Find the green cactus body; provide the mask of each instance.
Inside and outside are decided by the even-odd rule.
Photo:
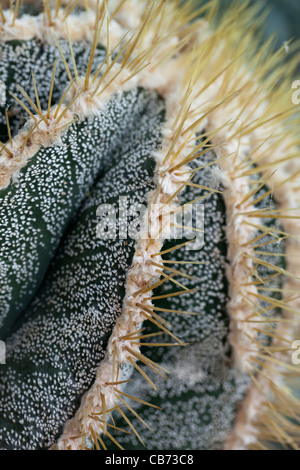
[[[298,142],[285,103],[287,82],[279,53],[273,56],[267,43],[258,54],[252,32],[256,12],[237,4],[212,27],[218,2],[213,0],[200,11],[192,12],[189,4],[180,7],[180,2],[149,1],[68,2],[58,1],[23,8],[18,16],[18,6],[0,12],[0,136],[0,245],[0,338],[6,341],[6,362],[0,369],[0,445],[6,449],[143,449],[266,449],[278,445],[297,449],[299,440],[298,398],[287,384],[297,383],[299,371],[291,362],[291,346],[298,332],[299,247],[297,205],[300,201],[299,186]],[[282,83],[275,90],[272,81]]]

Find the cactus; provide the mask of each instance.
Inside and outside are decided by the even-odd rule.
[[[6,10],[0,7],[0,202],[0,339],[6,342],[6,364],[0,370],[0,444],[4,449],[143,449],[247,449],[298,448],[300,435],[298,404],[299,369],[292,361],[293,345],[299,330],[299,181],[297,109],[289,103],[293,72],[297,64],[296,46],[286,44],[274,54],[270,40],[261,44],[257,8],[238,2],[218,19],[219,1],[212,0],[195,10],[190,2],[154,0],[57,1],[14,3]],[[291,58],[286,58],[286,47],[291,47]]]

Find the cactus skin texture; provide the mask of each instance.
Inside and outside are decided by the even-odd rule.
[[[253,24],[260,30],[256,9],[238,2],[217,21],[218,0],[212,0],[197,12],[178,1],[92,0],[68,2],[52,0],[0,8],[0,339],[6,342],[6,364],[0,367],[0,446],[4,449],[150,449],[155,450],[300,448],[300,423],[298,398],[299,368],[292,363],[292,345],[299,333],[299,237],[300,169],[296,111],[287,105],[295,58],[285,59],[281,50],[274,56],[269,41],[258,50]],[[99,207],[106,206],[106,216],[115,214],[116,236],[99,238]],[[194,208],[190,221],[174,224],[174,213],[188,207]],[[136,240],[126,229],[138,220],[141,229]],[[193,247],[192,235],[204,231],[203,246]],[[204,204],[204,225],[199,228],[198,204]]]

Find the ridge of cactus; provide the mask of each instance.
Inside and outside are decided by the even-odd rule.
[[[291,58],[286,57],[286,44],[274,54],[271,39],[261,44],[261,27],[265,15],[258,16],[259,8],[237,2],[217,20],[220,1],[211,0],[196,11],[190,2],[155,0],[89,0],[69,2],[48,0],[31,16],[18,1],[7,10],[0,8],[0,111],[0,195],[1,207],[0,334],[7,343],[7,363],[0,368],[0,441],[3,448],[101,449],[150,447],[154,449],[246,449],[299,448],[299,368],[291,362],[292,346],[299,332],[299,234],[300,170],[297,108],[289,104],[291,82],[299,57],[297,45],[289,44]],[[103,204],[112,217],[116,213],[116,229],[122,230],[120,198],[130,207],[147,207],[139,219],[141,227],[136,241],[129,236],[104,240],[96,236],[98,207]],[[194,212],[189,225],[177,224],[175,215],[204,202],[204,226],[200,229]],[[181,435],[173,428],[175,414],[178,418]],[[191,238],[197,224],[198,238]]]

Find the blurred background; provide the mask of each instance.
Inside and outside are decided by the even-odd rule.
[[[279,46],[285,41],[292,37],[300,39],[300,0],[270,0],[266,2],[263,2],[272,8],[269,19],[268,23],[266,25],[267,32],[270,34],[276,29],[278,36],[277,40]]]
[[[251,4],[259,4],[268,8],[271,10],[269,17],[265,25],[267,35],[271,35],[275,30],[277,34],[277,47],[281,46],[283,42],[288,40],[291,38],[300,39],[300,0],[252,0]],[[236,0],[221,0],[221,4],[225,8]],[[246,0],[239,0],[242,3]]]

